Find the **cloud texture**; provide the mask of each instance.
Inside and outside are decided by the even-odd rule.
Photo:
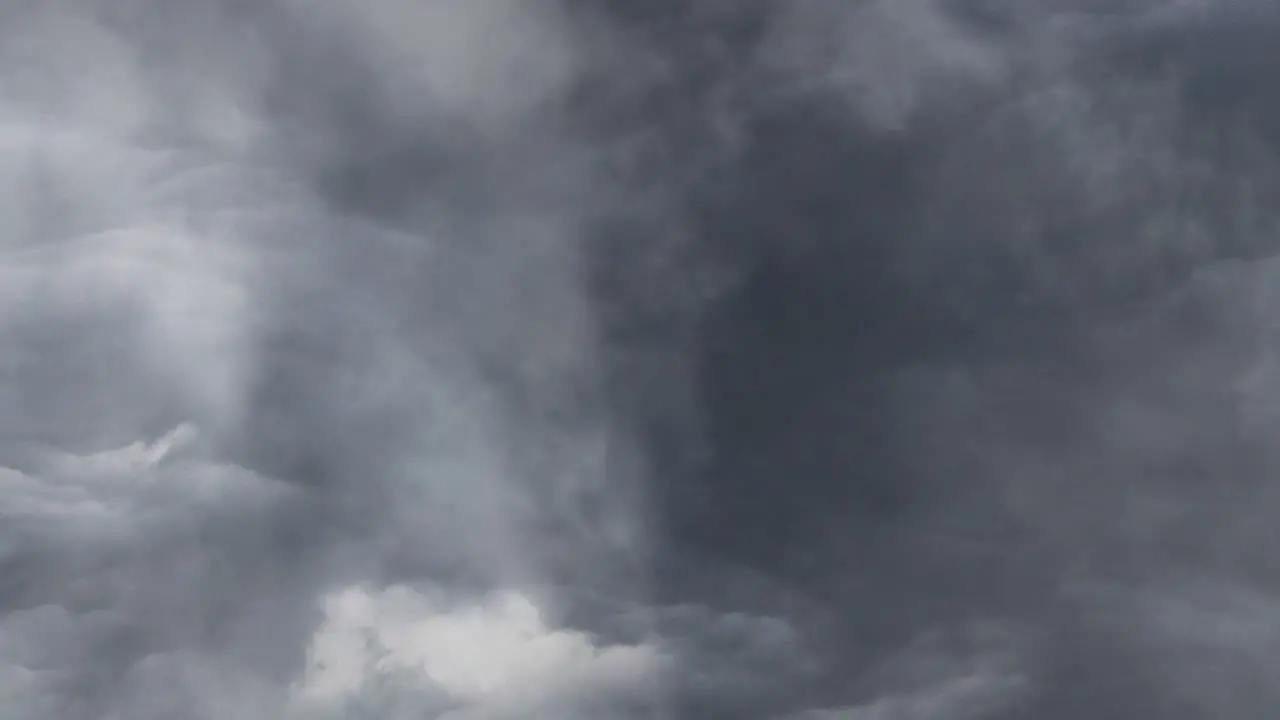
[[[329,0],[58,2],[13,2],[0,9],[0,716],[17,720],[217,720],[741,718],[776,720],[1074,717],[1267,718],[1277,702],[1276,468],[1275,244],[1280,99],[1270,87],[1280,15],[1262,3],[827,1]]]

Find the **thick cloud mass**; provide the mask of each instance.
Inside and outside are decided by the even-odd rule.
[[[0,717],[27,720],[972,719],[1271,718],[1280,702],[1280,597],[1276,423],[1280,416],[1280,267],[1271,258],[1280,218],[1279,14],[1268,3],[970,0],[332,0],[7,2],[0,10]]]

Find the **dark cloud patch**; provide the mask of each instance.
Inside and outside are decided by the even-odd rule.
[[[682,194],[666,222],[702,251],[689,254],[733,278],[702,303],[660,316],[624,282],[607,286],[633,313],[630,327],[647,329],[634,346],[669,348],[633,375],[682,369],[684,402],[639,408],[659,468],[652,486],[672,548],[751,567],[835,609],[840,638],[828,705],[851,701],[847,688],[877,657],[929,627],[1004,617],[1040,628],[1026,696],[992,716],[1168,711],[1181,706],[1165,677],[1141,672],[1151,640],[1077,628],[1103,610],[1064,591],[1077,576],[1140,585],[1166,574],[1210,572],[1221,560],[1223,516],[1265,485],[1251,441],[1240,432],[1235,377],[1257,357],[1256,333],[1229,289],[1233,257],[1252,261],[1272,251],[1267,194],[1274,191],[1267,102],[1256,64],[1267,65],[1263,15],[1248,9],[1158,15],[1135,7],[1071,18],[1026,10],[1000,16],[970,6],[958,25],[934,15],[912,32],[947,27],[951,50],[974,41],[984,61],[1003,63],[968,96],[926,95],[904,126],[886,128],[857,104],[877,101],[876,89],[840,84],[780,94],[751,45],[724,75],[724,87],[746,87],[732,143],[699,145],[702,153],[716,153],[714,180]],[[847,71],[873,82],[883,68],[870,59]],[[664,266],[668,284],[689,276],[687,261]],[[1262,567],[1247,561],[1233,569],[1265,584]],[[918,73],[938,48],[921,47],[911,60]],[[1001,39],[979,42],[966,21]],[[696,106],[713,93],[691,90],[687,105]],[[1265,283],[1265,264],[1243,271]],[[822,7],[828,21],[837,25],[842,11]],[[682,27],[709,43],[713,33]]]

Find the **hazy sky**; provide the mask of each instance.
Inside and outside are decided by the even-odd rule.
[[[1264,2],[953,0],[127,0],[13,0],[0,6],[0,716],[17,720],[880,720],[1269,719],[1280,702],[1279,490],[1273,432],[1280,419],[1280,265],[1269,258],[1280,221],[1279,13]]]

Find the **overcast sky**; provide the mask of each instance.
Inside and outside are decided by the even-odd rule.
[[[1280,219],[1279,13],[1264,2],[941,0],[138,0],[14,2],[0,6],[0,717],[16,720],[993,720],[1157,717],[1268,720],[1280,702],[1280,595],[1276,429],[1280,416],[1280,267],[1270,257]]]

